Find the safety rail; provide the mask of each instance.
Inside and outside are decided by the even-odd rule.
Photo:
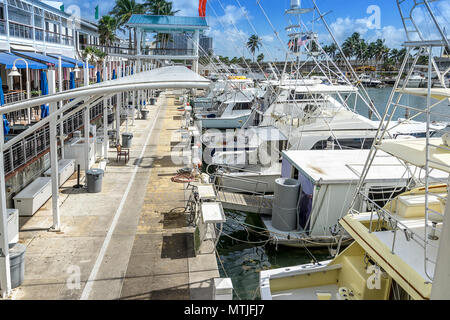
[[[232,193],[244,193],[256,198],[259,202],[258,211],[261,212],[263,207],[264,200],[267,193],[268,187],[268,183],[252,179],[242,177],[238,177],[232,176],[219,169],[228,168],[232,168],[234,167],[224,165],[222,166],[218,165],[214,173],[209,173],[210,177],[216,191],[218,195],[220,191],[225,192],[228,190]],[[254,185],[254,190],[247,189],[243,189],[235,187],[227,186],[223,184],[224,178],[240,182],[247,184]],[[211,164],[207,166],[206,171],[208,174]],[[248,170],[243,169],[241,171],[252,172]],[[263,191],[258,191],[261,185]]]
[[[10,91],[4,94],[5,104],[7,104],[20,101],[25,99],[26,97],[26,93],[28,93],[24,90],[12,90],[14,91]]]
[[[4,151],[4,169],[5,175],[12,173],[19,168],[25,165],[29,162],[48,150],[50,147],[50,134],[49,123],[16,143]],[[83,110],[82,109],[62,122],[63,134],[66,136],[71,134],[75,131],[80,129],[84,125],[83,120]],[[90,120],[92,120],[103,114],[103,100],[102,100],[90,108]],[[57,134],[60,135],[60,127],[58,125]]]
[[[146,48],[141,50],[141,54],[144,55],[162,55],[162,56],[166,55],[171,56],[193,56],[195,52],[194,51],[193,49],[187,49],[167,48]]]
[[[370,212],[369,229],[369,233],[374,232],[374,219],[377,219],[378,224],[377,228],[381,228],[383,224],[379,224],[381,219],[389,225],[394,233],[394,235],[391,246],[391,252],[395,255],[395,249],[396,235],[399,230],[405,233],[406,238],[413,240],[417,243],[424,249],[426,245],[430,245],[436,248],[438,247],[429,241],[419,234],[415,232],[401,221],[395,216],[385,208],[380,207],[376,202],[360,191],[358,194],[365,201],[370,204]],[[359,214],[360,212],[353,208],[349,209],[351,214]],[[409,195],[425,195],[422,193],[409,193]]]

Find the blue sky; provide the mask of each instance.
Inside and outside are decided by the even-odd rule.
[[[208,0],[206,11],[208,22],[211,28],[209,33],[214,39],[214,47],[216,54],[228,56],[249,56],[244,47],[243,43],[249,36],[255,33],[253,27],[263,40],[264,45],[260,52],[265,54],[266,58],[283,59],[285,52],[284,44],[288,42],[285,28],[290,23],[284,12],[289,6],[290,0],[260,0],[260,3],[270,20],[269,24],[256,0]],[[399,48],[406,38],[395,0],[315,0],[322,13],[332,11],[325,17],[338,41],[341,42],[355,31],[360,32],[366,40],[373,41],[379,38],[385,39],[386,46]],[[86,1],[64,0],[66,9],[70,4],[78,4],[81,8],[82,16],[94,21],[94,7],[99,4],[100,16],[108,13],[114,5],[115,0],[99,0]],[[442,26],[450,33],[450,1],[442,0],[432,4]],[[309,29],[313,28],[319,35],[320,43],[331,43],[331,39],[322,24],[319,20],[312,25],[312,21],[318,18],[311,13],[304,16],[304,22]],[[198,16],[198,0],[173,0],[174,9],[180,10],[180,15]],[[368,11],[368,7],[379,6],[380,24],[375,27],[376,20],[371,18],[375,11]],[[434,33],[425,26],[427,18],[418,16],[419,23],[423,23],[423,30]],[[312,7],[312,0],[302,0],[302,7]],[[270,24],[272,24],[280,39],[275,34]]]

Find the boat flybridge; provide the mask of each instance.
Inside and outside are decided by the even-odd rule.
[[[197,111],[195,114],[195,121],[199,121],[202,129],[227,129],[240,128],[247,122],[251,115],[256,99],[261,95],[261,91],[257,88],[247,88],[245,89],[232,91],[231,93],[226,94],[226,99],[222,102],[217,103],[217,109],[207,109],[202,112]]]
[[[213,110],[216,103],[221,103],[230,98],[232,92],[238,90],[243,90],[253,87],[253,80],[245,78],[235,78],[221,79],[211,83],[205,95],[201,97],[197,97],[193,99],[194,112],[201,112],[209,108]]]
[[[433,48],[449,47],[450,42],[441,31],[428,0],[414,1],[401,1],[396,1],[408,35],[407,56],[415,48],[419,48],[413,61],[422,56],[428,57],[428,79],[427,88],[406,88],[407,80],[415,66],[409,70],[405,69],[408,58],[404,61],[386,107],[382,122],[365,162],[358,172],[359,180],[354,190],[347,214],[339,220],[343,235],[349,234],[355,241],[342,251],[339,243],[334,258],[325,261],[285,268],[262,271],[260,275],[260,291],[262,299],[336,300],[366,300],[441,299],[450,300],[450,249],[450,203],[448,199],[450,184],[450,133],[447,127],[432,135],[429,126],[435,118],[445,122],[450,120],[450,88],[431,88],[431,74],[434,69],[442,80],[442,73],[434,63]],[[397,108],[412,108],[398,103],[404,94],[420,96],[426,101],[423,108],[414,108],[415,116],[425,114],[428,129],[424,138],[406,139],[386,139],[390,121]],[[374,171],[380,170],[377,158],[387,155],[401,164],[404,175],[394,185],[395,191],[384,193],[382,199],[370,196],[367,190]],[[442,34],[441,39],[426,39],[417,28],[414,38],[419,35],[420,41],[411,40],[411,23],[415,27],[413,12],[418,7],[423,7],[425,13],[429,15],[437,34]],[[406,81],[399,88],[400,79],[405,77]],[[409,177],[403,191],[404,177]],[[399,95],[394,100],[395,92]]]

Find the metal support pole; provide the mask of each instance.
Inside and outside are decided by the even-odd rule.
[[[103,149],[102,153],[103,159],[107,159],[108,157],[108,105],[108,99],[104,98],[106,99],[103,99]],[[107,65],[106,61],[104,61],[104,81],[108,81],[110,78],[110,73],[108,72]]]
[[[122,102],[123,93],[119,93],[117,96],[116,113],[116,143],[119,144],[120,144],[120,113]],[[122,77],[122,74],[123,62],[121,59],[119,66],[119,71],[118,69],[117,76],[118,78]]]
[[[450,289],[449,291],[450,275],[449,271],[450,263],[450,252],[448,249],[448,245],[450,242],[450,202],[448,199],[445,207],[445,211],[443,214],[443,223],[440,235],[439,246],[437,254],[435,270],[434,271],[434,277],[431,290],[431,300],[450,300]],[[450,186],[450,177],[447,183]]]
[[[90,159],[90,137],[89,133],[90,123],[90,113],[89,115],[90,106],[87,106],[84,111],[84,127],[85,157],[85,175],[89,169]]]
[[[4,155],[3,151],[4,139],[4,126],[3,121],[1,121],[0,132],[0,292],[2,298],[6,298],[11,292],[10,264],[9,251],[8,231],[7,226],[8,216],[6,204],[5,176],[4,167]]]
[[[84,64],[84,85],[85,87],[89,86],[89,67],[88,60],[90,59],[86,58],[86,60]]]
[[[59,172],[58,164],[57,141],[57,118],[53,117],[50,121],[50,152],[51,170],[52,192],[52,202],[53,224],[50,231],[60,231],[60,223],[59,200],[59,183],[58,170]],[[49,94],[56,94],[56,77],[55,70],[48,70],[48,78]],[[57,102],[52,102],[49,107],[50,110],[50,114],[57,112]]]
[[[26,63],[26,69],[27,83],[26,81],[27,98],[28,100],[31,99],[31,94],[30,79],[30,75],[27,61]],[[28,120],[28,124],[31,124],[31,108],[28,108],[27,110]]]

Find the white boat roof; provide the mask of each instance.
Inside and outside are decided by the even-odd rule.
[[[247,130],[247,132],[253,133],[256,138],[260,141],[287,141],[288,139],[279,129],[273,126],[256,126],[258,127],[253,127],[243,130]]]
[[[284,85],[279,87],[285,90],[295,90],[295,92],[300,93],[327,93],[344,92],[351,93],[356,92],[359,90],[357,88],[349,85],[330,85],[319,83],[321,84],[309,85],[297,85],[294,87],[290,86],[286,86]]]
[[[283,152],[283,159],[286,159],[295,167],[314,183],[329,184],[358,183],[360,176],[363,169],[370,150],[291,150]],[[400,160],[384,152],[379,152],[375,158],[366,178],[365,182],[382,182],[386,183],[391,182],[396,182],[410,178],[410,175],[400,161]],[[449,176],[445,172],[435,171],[432,176],[437,179],[445,179]]]
[[[450,98],[450,88],[431,88],[431,94],[432,98],[439,100],[444,100]],[[428,93],[428,88],[406,88],[404,89],[397,89],[396,91],[400,93],[407,94],[424,97],[427,97]]]
[[[424,167],[426,160],[426,141],[425,137],[420,139],[396,140],[383,140],[381,144],[376,146],[381,150],[390,154],[418,167]],[[430,167],[450,173],[450,148],[443,145],[442,138],[431,138],[429,148],[430,160],[429,165]],[[436,147],[434,146],[440,146],[443,148]]]
[[[249,103],[253,101],[254,97],[254,92],[250,91],[245,91],[245,89],[242,93],[242,91],[234,91],[231,97],[224,101],[225,104],[238,103]]]
[[[98,83],[85,87],[59,92],[55,94],[42,96],[19,102],[6,105],[0,108],[0,114],[11,112],[34,106],[65,100],[73,99],[78,97],[101,96],[113,94],[121,92],[148,89],[166,89],[193,88],[204,89],[208,88],[210,81],[184,66],[169,66],[142,72],[112,80]]]

